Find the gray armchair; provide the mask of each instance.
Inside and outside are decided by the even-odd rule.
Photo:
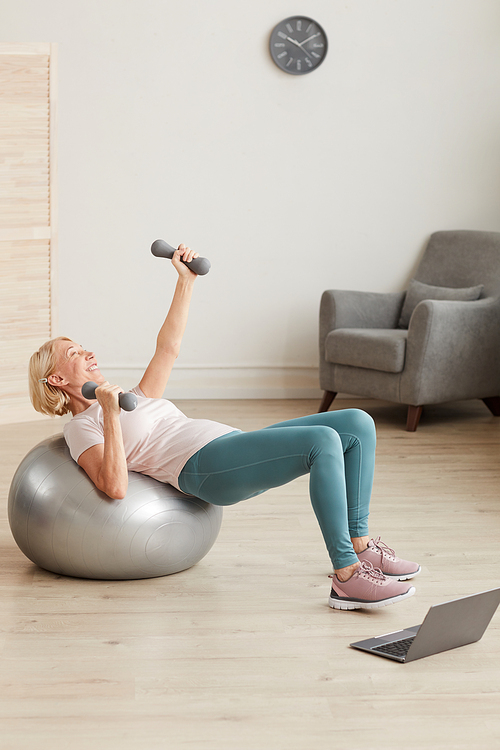
[[[323,292],[320,310],[320,386],[324,392],[319,411],[327,411],[338,392],[408,404],[407,431],[416,431],[424,405],[464,399],[481,399],[495,416],[500,416],[500,232],[462,231],[442,231],[432,235],[408,291],[385,294],[337,290]]]

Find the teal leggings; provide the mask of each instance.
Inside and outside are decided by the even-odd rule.
[[[283,422],[252,432],[232,432],[210,442],[187,461],[178,479],[181,490],[215,505],[231,505],[255,496],[271,488],[281,486],[305,474],[310,474],[309,490],[311,502],[322,532],[334,569],[346,567],[358,561],[350,539],[368,534],[369,505],[373,480],[376,438],[374,422],[369,415],[357,408],[317,414]]]

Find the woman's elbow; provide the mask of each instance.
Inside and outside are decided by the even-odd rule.
[[[181,347],[181,340],[175,339],[170,339],[167,341],[161,341],[160,336],[157,341],[157,346],[156,351],[165,357],[167,357],[170,359],[177,359],[179,355]]]
[[[126,483],[120,482],[103,482],[96,487],[105,494],[112,500],[123,500],[127,494],[128,486],[128,480]]]
[[[125,490],[118,490],[110,494],[107,493],[109,498],[113,500],[123,500],[126,496],[127,492],[126,488]]]

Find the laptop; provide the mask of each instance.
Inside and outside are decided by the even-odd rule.
[[[478,641],[486,630],[500,602],[500,587],[432,606],[429,610],[422,624],[350,644],[351,647],[365,651],[400,662],[405,663]]]

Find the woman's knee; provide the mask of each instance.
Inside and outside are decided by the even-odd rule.
[[[343,447],[341,437],[336,429],[325,425],[317,425],[306,428],[308,432],[308,436],[310,444],[310,448],[316,451],[325,452],[334,455],[343,456]]]
[[[375,423],[372,417],[366,412],[360,409],[352,408],[354,409],[348,409],[343,412],[345,416],[351,432],[359,437],[366,436],[375,437],[376,433]]]

